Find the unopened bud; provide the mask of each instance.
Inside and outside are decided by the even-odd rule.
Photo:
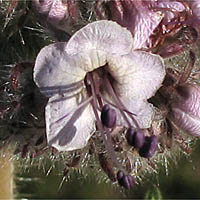
[[[118,171],[117,175],[117,179],[119,184],[120,185],[126,188],[127,189],[131,189],[135,184],[134,178],[130,175],[125,175],[122,171]]]
[[[131,128],[130,128],[127,130],[126,137],[128,144],[134,147],[139,149],[140,148],[142,147],[145,141],[144,131],[141,129],[135,130],[137,129]]]
[[[101,118],[102,124],[108,128],[113,128],[115,126],[116,122],[116,111],[114,109],[110,108],[111,107],[107,104],[105,104],[102,109],[101,116]]]
[[[57,28],[57,29],[65,31],[70,34],[72,33],[72,27],[76,22],[77,24],[78,14],[78,9],[77,2],[73,0],[61,1],[63,0],[33,0],[32,3],[33,10],[35,13],[39,18],[42,24],[48,28],[52,26]]]
[[[187,84],[177,87],[177,91],[179,95],[179,97],[175,103],[171,104],[171,111],[172,109],[171,115],[174,123],[180,128],[190,134],[196,136],[200,136],[200,87],[196,85],[188,84]]]
[[[143,145],[139,150],[139,153],[141,157],[150,158],[154,155],[158,145],[158,140],[157,136],[153,135],[154,136],[149,136],[151,137],[147,136],[145,137],[145,141]]]

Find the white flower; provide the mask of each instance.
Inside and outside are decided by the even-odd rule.
[[[132,34],[125,28],[112,21],[103,20],[89,24],[74,34],[67,43],[56,43],[43,48],[38,55],[36,61],[34,71],[34,79],[42,93],[50,97],[46,109],[46,130],[48,143],[56,148],[60,151],[68,151],[83,148],[95,130],[95,121],[97,121],[98,128],[101,129],[102,124],[99,117],[99,114],[104,104],[109,104],[116,110],[117,116],[117,124],[126,126],[145,128],[150,127],[154,113],[152,105],[146,101],[153,96],[159,87],[160,87],[165,75],[165,70],[163,61],[159,56],[140,51],[134,51]]]

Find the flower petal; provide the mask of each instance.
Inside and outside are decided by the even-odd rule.
[[[153,12],[148,9],[142,8],[140,8],[138,13],[135,17],[135,21],[131,26],[134,37],[134,49],[139,49],[143,47],[146,47],[146,43],[149,38],[153,33],[153,32],[159,24],[163,18],[163,17],[164,16],[159,13]]]
[[[149,4],[151,4],[151,1],[126,0],[124,1],[114,0],[112,1],[108,1],[108,6],[110,10],[111,14],[110,18],[118,23],[123,26],[130,30],[134,37],[133,44],[134,49],[139,49],[146,46],[145,42],[149,39],[150,36],[159,24],[164,16],[159,13],[161,12],[154,12],[149,8]]]
[[[196,117],[200,118],[200,87],[197,85],[187,84],[185,84],[178,87],[177,88],[178,94],[180,95],[179,100],[172,104],[172,107],[177,108],[181,110],[186,113],[190,113],[192,116],[196,116]]]
[[[184,131],[185,131],[190,134],[194,136],[200,136],[200,118],[196,116],[191,115],[191,113],[187,113],[183,111],[178,108],[173,108],[172,110],[173,114],[173,118],[176,125]]]
[[[122,101],[126,108],[126,110],[133,114],[132,116],[137,122],[140,128],[149,128],[151,125],[154,115],[153,105],[145,101],[140,100],[136,99],[132,99],[127,97],[123,97],[119,99]],[[120,112],[118,110],[117,112],[117,121],[118,125],[122,125],[127,126],[127,123]],[[128,113],[124,112],[127,116],[133,127],[137,127],[136,126],[135,124],[127,114]]]
[[[179,95],[179,97],[171,106],[172,110],[172,114],[173,120],[178,127],[192,135],[196,135],[200,136],[200,90],[199,86],[190,84],[185,84],[176,88]]]
[[[179,13],[184,12],[185,8],[184,4],[180,1],[181,2],[177,1],[166,0],[162,0],[160,1],[153,1],[150,3],[152,7],[153,7],[159,10],[159,8],[162,8],[166,9],[162,12],[165,14],[163,21],[162,19],[162,24],[166,24],[170,22],[175,18],[178,18],[176,13]]]
[[[119,57],[109,57],[108,62],[109,70],[113,78],[116,80],[115,89],[118,92],[119,96],[127,96],[134,99],[147,99],[153,96],[160,87],[163,80],[165,76],[165,69],[163,60],[160,56],[145,52],[139,51],[135,51],[127,55]]]
[[[189,3],[194,15],[196,15],[197,18],[200,19],[200,0],[192,0],[194,1],[189,1]]]
[[[67,45],[66,49],[67,53],[72,54],[76,54],[80,52],[84,52],[87,54],[88,51],[95,50],[99,50],[103,51],[107,53],[121,55],[127,54],[131,50],[133,43],[133,39],[131,34],[127,29],[122,27],[115,22],[104,20],[100,20],[102,21],[97,21],[89,24],[78,31],[73,35]]]
[[[34,80],[40,89],[42,93],[48,96],[58,93],[63,94],[61,93],[68,92],[71,90],[77,90],[77,88],[81,89],[82,84],[82,80],[85,78],[86,72],[80,68],[82,62],[83,56],[75,55],[68,55],[64,50],[66,43],[60,43],[52,44],[43,48],[38,55],[36,59],[34,70]]]
[[[47,21],[48,21],[53,24],[56,23],[54,24],[58,24],[62,21],[61,20],[67,19],[67,17],[69,17],[68,11],[67,9],[67,5],[63,4],[61,0],[56,0],[52,1],[51,9],[49,11]]]
[[[64,98],[66,97],[61,98],[60,96],[55,96],[49,99],[49,101],[46,107],[46,124],[47,138],[48,144],[54,147],[60,151],[68,151],[82,148],[87,145],[87,143],[94,129],[94,118],[91,106],[87,104],[77,109],[76,110],[77,106],[84,102],[88,98],[82,93],[74,97],[70,98]]]

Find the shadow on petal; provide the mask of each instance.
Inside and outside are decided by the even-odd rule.
[[[60,151],[68,151],[82,148],[86,145],[88,140],[91,136],[92,132],[94,129],[94,117],[92,109],[89,103],[91,99],[83,94],[79,94],[72,97],[67,97],[57,98],[58,96],[50,98],[48,103],[46,107],[46,120],[47,138],[49,145],[53,146]]]
[[[77,129],[74,125],[74,124],[78,119],[79,121],[79,119],[83,112],[85,108],[86,107],[81,107],[83,108],[80,108],[72,115],[70,119],[67,123],[59,132],[56,136],[49,141],[49,143],[50,145],[56,143],[57,143],[61,146],[65,146],[66,145],[72,141],[76,133]]]
[[[65,85],[54,86],[44,87],[40,87],[40,89],[41,93],[48,97],[58,94],[60,94],[62,96],[64,94],[68,94],[68,93],[72,94],[76,94],[80,92],[80,91],[83,87],[83,81],[79,81],[71,84]]]

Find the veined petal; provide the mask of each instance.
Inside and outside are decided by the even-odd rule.
[[[165,69],[163,60],[160,56],[140,51],[134,51],[129,54],[119,57],[109,57],[108,62],[109,70],[116,82],[114,85],[115,89],[120,96],[127,96],[134,99],[147,99],[153,96],[160,87],[162,83],[165,76]]]
[[[190,134],[192,135],[196,135],[200,136],[200,100],[199,102],[200,96],[200,89],[198,85],[187,84],[177,87],[176,89],[179,95],[179,97],[175,102],[171,104],[171,109],[172,109],[171,113],[173,118],[173,120],[177,126],[179,126],[182,130],[186,131]]]
[[[81,53],[80,52],[80,57],[82,57],[82,61],[80,66],[79,67],[86,72],[90,72],[100,67],[105,65],[107,61],[107,56],[108,56],[105,51],[99,50],[90,50],[86,53],[87,52]]]
[[[152,34],[163,18],[163,17],[164,16],[159,13],[153,12],[148,9],[140,8],[139,11],[138,15],[135,16],[135,22],[131,27],[133,31],[134,39],[134,49],[139,49],[146,46],[145,42],[147,42],[147,41]]]
[[[87,73],[80,68],[82,62],[83,56],[77,55],[68,55],[64,50],[66,43],[59,42],[61,43],[52,44],[43,48],[38,55],[36,59],[34,70],[34,80],[40,89],[42,93],[48,96],[51,96],[57,93],[64,93],[79,89],[80,92],[82,81]]]
[[[184,84],[186,85],[179,86],[177,89],[179,96],[180,94],[179,100],[178,100],[170,106],[174,107],[172,108],[177,108],[181,110],[186,113],[190,113],[193,116],[197,116],[195,117],[200,118],[200,87],[196,85],[188,84]]]
[[[166,8],[168,9],[169,7],[169,10],[164,11],[164,15],[165,14],[164,18],[162,22],[164,24],[169,23],[175,16],[176,18],[176,12],[184,12],[185,8],[184,4],[180,1],[180,2],[178,1],[162,0],[160,1],[156,1],[152,2],[152,6],[156,8]],[[172,12],[173,11],[175,12]]]
[[[95,50],[99,50],[112,54],[123,55],[129,53],[132,48],[133,43],[133,39],[131,34],[127,29],[122,27],[115,22],[111,21],[103,20],[99,21],[97,21],[89,24],[78,31],[72,36],[66,47],[66,52],[69,54],[76,54],[80,52],[84,52],[87,54],[88,51]]]
[[[132,116],[137,122],[140,128],[149,128],[151,125],[154,115],[153,105],[149,103],[146,101],[135,99],[129,98],[124,96],[120,98],[127,110],[128,111],[133,114]],[[127,123],[123,117],[119,110],[117,112],[117,123],[119,123],[118,125],[128,126],[127,125]],[[125,110],[126,115],[131,123],[133,127],[137,127],[136,126],[129,116]]]
[[[134,37],[133,40],[133,48],[135,49],[139,49],[143,47],[147,47],[145,43],[164,17],[160,12],[156,12],[152,11],[153,10],[149,8],[149,4],[151,4],[151,1],[133,0],[113,0],[107,2],[107,6],[110,11],[110,15],[109,18],[130,30]]]
[[[79,95],[69,98],[65,97],[61,98],[60,96],[55,96],[49,99],[49,101],[46,107],[46,126],[47,138],[48,144],[54,147],[60,151],[67,151],[79,149],[85,147],[91,135],[94,130],[94,118],[91,106],[88,104],[85,105],[76,109],[80,104],[87,100],[87,96],[82,93],[77,94]]]
[[[193,12],[193,14],[197,16],[198,19],[200,19],[200,0],[192,0],[194,1],[189,1],[189,3]]]
[[[191,113],[187,113],[178,108],[172,108],[173,116],[174,121],[176,125],[184,131],[185,131],[190,134],[194,136],[200,136],[200,118],[197,116],[192,115]]]

